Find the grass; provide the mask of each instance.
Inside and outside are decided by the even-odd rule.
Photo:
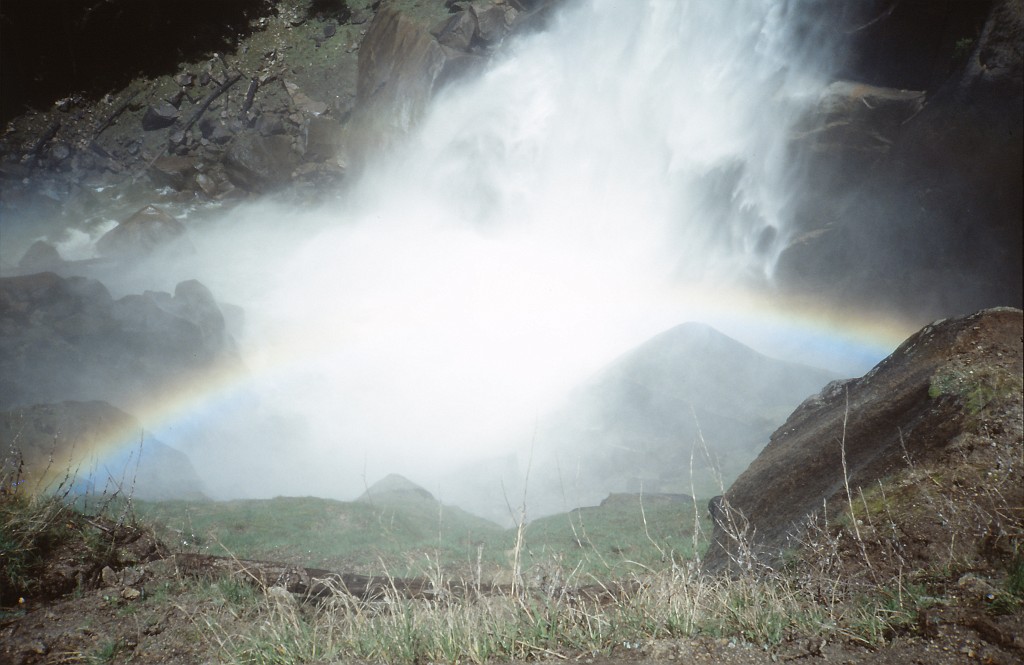
[[[652,640],[706,636],[771,649],[795,639],[822,642],[840,640],[875,647],[920,629],[921,612],[957,603],[957,580],[980,564],[982,548],[1004,566],[987,577],[995,592],[977,602],[992,615],[1024,612],[1024,559],[1020,545],[1021,510],[1013,493],[1020,449],[983,448],[970,438],[949,448],[964,458],[936,469],[909,462],[902,472],[872,488],[848,492],[835,506],[839,513],[812,523],[784,565],[772,569],[751,559],[724,576],[701,572],[699,563],[710,527],[694,504],[677,498],[620,496],[598,506],[536,520],[519,529],[506,530],[422,496],[402,495],[372,503],[284,497],[265,501],[139,503],[122,498],[102,502],[110,514],[161,523],[160,532],[183,548],[346,570],[362,565],[367,572],[427,576],[436,592],[430,598],[409,598],[396,588],[382,599],[362,600],[340,593],[309,604],[277,588],[260,588],[244,577],[164,580],[141,602],[182,609],[224,663],[309,663],[354,660],[395,663],[480,663],[509,659],[572,658],[585,653],[615,658]],[[64,495],[32,496],[9,482],[0,498],[0,555],[3,589],[30,589],[48,553],[70,540],[81,542],[84,551],[104,550],[104,531],[87,528],[87,518]],[[511,579],[514,560],[524,567],[518,583],[488,595],[443,593],[447,580]],[[907,529],[928,517],[942,519],[951,539],[915,556]],[[124,645],[115,640],[100,643],[85,662],[121,662]],[[16,598],[3,602],[16,615]],[[735,538],[745,537],[738,517]]]
[[[430,575],[442,570],[446,575],[481,581],[504,579],[516,541],[516,529],[507,529],[435,501],[413,496],[400,496],[386,500],[346,502],[305,497],[221,502],[134,502],[140,518],[156,524],[161,536],[187,550],[252,559],[285,560],[313,567],[380,574],[382,567],[395,576]],[[524,572],[538,578],[563,570],[606,578],[625,575],[628,571],[662,567],[671,560],[681,561],[694,556],[694,504],[651,497],[642,501],[635,495],[625,495],[604,505],[539,519],[526,525],[522,551]],[[700,534],[709,531],[708,522],[699,523]]]

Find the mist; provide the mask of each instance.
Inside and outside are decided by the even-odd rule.
[[[828,32],[828,3],[806,1],[648,2],[624,12],[618,2],[568,2],[548,30],[510,42],[481,76],[447,86],[396,146],[375,158],[323,206],[298,206],[270,197],[224,211],[180,210],[196,252],[150,263],[104,278],[115,295],[150,289],[171,291],[179,280],[197,278],[223,303],[245,312],[234,331],[246,374],[198,399],[168,421],[145,423],[158,439],[187,452],[215,498],[308,495],[350,499],[387,473],[403,473],[444,499],[440,478],[469,462],[513,456],[521,465],[528,457],[538,420],[557,408],[569,390],[630,349],[678,323],[701,320],[768,354],[784,355],[852,374],[866,369],[881,356],[815,350],[766,312],[786,306],[771,284],[775,261],[791,239],[791,204],[804,172],[789,131],[820,95],[838,59],[835,37]],[[90,242],[105,228],[70,232],[59,246],[65,255],[86,258]]]

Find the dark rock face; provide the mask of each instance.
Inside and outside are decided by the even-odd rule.
[[[705,562],[711,569],[728,565],[736,547],[721,516],[724,509],[746,525],[753,553],[772,564],[800,538],[807,519],[821,510],[824,501],[846,503],[845,482],[854,496],[862,488],[866,491],[912,464],[922,464],[941,458],[950,449],[979,432],[978,446],[992,446],[992,437],[1004,437],[1019,448],[1021,439],[1020,400],[1023,365],[1024,312],[1004,307],[927,326],[904,342],[895,352],[862,378],[829,384],[821,392],[805,401],[773,435],[764,450],[715,505],[716,526],[712,545]],[[986,409],[997,409],[994,421],[978,416]],[[829,514],[841,512],[834,506]]]
[[[143,432],[141,425],[131,416],[105,402],[92,401],[34,405],[0,412],[0,469],[18,475],[30,492],[52,489],[62,481],[77,488],[97,492],[119,490],[141,499],[160,500],[175,498],[197,498],[202,496],[202,484],[192,464],[184,454],[159,442]]]
[[[802,126],[794,152],[806,161],[808,180],[804,197],[795,203],[795,235],[779,260],[778,277],[787,287],[828,299],[877,307],[880,293],[887,308],[925,319],[1000,305],[1020,306],[1024,295],[1018,275],[1022,272],[1022,218],[1024,214],[1024,87],[1021,76],[1024,11],[1019,0],[994,2],[903,2],[856,34],[853,63],[846,73],[867,84],[841,83],[831,86],[814,117]]]
[[[50,272],[0,279],[0,408],[68,400],[104,400],[130,410],[133,404],[147,402],[182,383],[238,364],[233,341],[225,330],[224,319],[210,292],[196,281],[181,283],[173,296],[152,291],[114,301],[101,282],[79,277],[62,278]]]

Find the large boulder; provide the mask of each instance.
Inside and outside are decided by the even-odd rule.
[[[968,504],[959,504],[967,520],[954,522],[956,491],[987,493],[989,497],[971,497],[980,515],[987,510],[1017,510],[1024,501],[1020,463],[1022,451],[1022,391],[1024,312],[1003,307],[929,325],[911,337],[862,378],[832,383],[805,401],[771,437],[764,450],[715,505],[716,526],[705,564],[712,569],[735,563],[751,565],[750,557],[774,566],[802,542],[811,517],[828,515],[833,522],[853,504],[885,503],[892,523],[906,523],[904,556],[938,557],[937,549],[953,547],[949,541],[937,542],[934,533],[949,535],[950,528],[967,529],[953,538],[956,547],[979,548],[989,524],[966,512]],[[899,500],[901,493],[910,497],[920,483],[934,482],[942,492],[926,501],[921,497]],[[989,506],[993,497],[1006,502],[1006,506]],[[951,507],[935,508],[949,499]]]
[[[35,493],[63,488],[96,493],[119,491],[122,495],[154,500],[202,497],[203,486],[192,464],[183,453],[167,446],[146,433],[135,418],[105,402],[68,402],[41,404],[0,412],[0,477],[7,479],[15,478],[19,488]]]

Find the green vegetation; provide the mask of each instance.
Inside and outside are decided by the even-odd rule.
[[[968,413],[975,416],[995,400],[1011,398],[1016,395],[1020,395],[1024,385],[1024,379],[1018,376],[1014,376],[1004,371],[965,368],[958,370],[949,370],[939,373],[932,377],[929,388],[929,397],[934,399],[948,394],[962,399]]]
[[[221,502],[134,502],[140,517],[155,524],[162,538],[189,551],[235,556],[239,558],[285,560],[316,568],[379,573],[382,567],[394,577],[437,573],[469,579],[499,577],[513,565],[509,555],[516,543],[516,529],[506,529],[465,512],[417,495],[400,493],[370,501],[345,502],[305,497]],[[706,521],[698,522],[698,539],[694,539],[694,504],[652,496],[641,501],[636,495],[622,495],[601,506],[575,510],[568,514],[541,518],[526,525],[522,564],[540,577],[556,566],[580,575],[616,577],[637,569],[662,568],[669,562],[693,558],[695,542],[700,552],[704,550],[703,534],[711,528]]]

